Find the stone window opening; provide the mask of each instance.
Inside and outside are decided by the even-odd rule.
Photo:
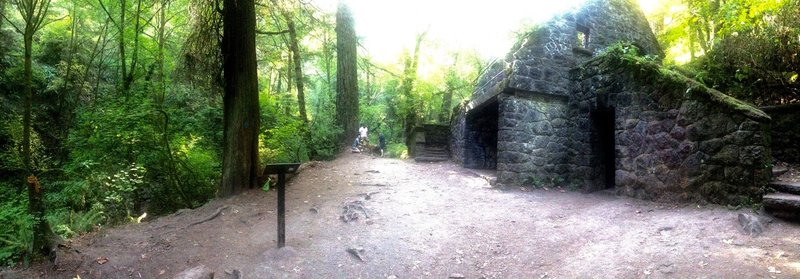
[[[590,31],[587,26],[578,24],[576,27],[576,39],[577,43],[573,50],[576,52],[588,55],[593,54],[589,48],[590,38]]]

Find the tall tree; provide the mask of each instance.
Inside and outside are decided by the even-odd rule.
[[[225,0],[223,6],[223,39],[222,48],[223,54],[224,86],[223,109],[224,113],[223,152],[222,178],[219,193],[222,197],[234,195],[247,188],[256,187],[259,172],[258,139],[260,120],[258,97],[257,64],[255,42],[255,4],[253,0]]]
[[[278,0],[271,0],[274,6],[286,22],[287,28],[288,40],[287,44],[291,53],[292,60],[291,64],[297,92],[297,97],[300,116],[304,122],[308,122],[308,118],[306,110],[306,101],[304,89],[304,77],[302,69],[302,56],[300,50],[297,28],[293,15],[288,8],[278,4]]]
[[[456,82],[458,77],[456,73],[456,69],[458,62],[458,54],[454,54],[453,63],[451,67],[449,67],[445,75],[445,83],[446,87],[442,95],[442,105],[438,117],[438,123],[448,123],[450,119],[450,113],[452,108],[452,104],[453,94],[456,89]]]
[[[415,156],[415,145],[413,131],[420,119],[419,114],[421,107],[420,99],[414,93],[418,67],[419,55],[421,44],[425,37],[427,32],[424,32],[417,35],[414,51],[411,57],[407,57],[404,66],[404,70],[399,90],[405,99],[405,115],[403,120],[405,141],[408,151],[409,156]]]
[[[337,51],[337,63],[336,110],[337,124],[343,129],[343,133],[340,139],[340,143],[346,145],[351,138],[356,132],[358,128],[359,102],[358,93],[357,70],[357,42],[353,19],[348,7],[344,3],[340,2],[338,6],[336,17]]]
[[[128,92],[136,77],[136,70],[138,66],[138,56],[140,47],[139,38],[145,27],[142,20],[141,16],[143,8],[143,0],[137,0],[135,3],[135,11],[129,20],[128,15],[128,0],[118,0],[119,10],[118,18],[114,18],[111,12],[106,6],[102,0],[98,0],[98,2],[110,21],[118,30],[118,38],[119,72],[119,81],[118,85],[122,93]],[[133,26],[133,50],[129,57],[127,52],[128,48],[126,38],[126,32],[130,27],[127,22],[132,20]]]
[[[50,0],[14,0],[15,4],[24,24],[21,28],[9,21],[16,31],[23,36],[24,48],[24,92],[23,133],[22,138],[23,162],[24,170],[30,174],[27,179],[29,202],[29,210],[34,217],[33,252],[47,255],[51,250],[51,243],[49,237],[50,228],[45,218],[45,206],[43,198],[43,191],[35,175],[31,162],[31,115],[33,95],[32,90],[32,51],[33,37],[44,25],[50,5]]]

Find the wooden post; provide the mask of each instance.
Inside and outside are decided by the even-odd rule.
[[[278,174],[278,180],[277,189],[278,193],[277,202],[277,215],[278,226],[277,224],[278,232],[278,248],[283,248],[285,245],[285,173],[282,172]]]
[[[300,165],[299,163],[284,163],[282,164],[267,164],[264,169],[263,175],[276,174],[278,175],[277,188],[277,229],[278,247],[279,249],[285,247],[285,240],[286,236],[285,231],[285,195],[286,173],[294,173]]]

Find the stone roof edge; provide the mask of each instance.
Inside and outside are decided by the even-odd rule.
[[[600,63],[605,60],[615,60],[615,62],[620,62],[625,63],[625,59],[621,56],[628,56],[628,59],[635,60],[635,63],[630,63],[627,65],[638,68],[625,67],[624,69],[631,73],[646,71],[652,71],[672,82],[686,84],[686,90],[683,96],[685,98],[687,94],[699,94],[703,95],[713,102],[720,104],[736,112],[741,113],[749,118],[759,122],[767,122],[771,121],[771,117],[759,108],[754,105],[750,104],[708,87],[693,79],[688,77],[681,73],[668,68],[658,63],[646,60],[642,57],[626,54],[621,54],[609,49],[602,53],[583,63],[578,67],[583,67],[589,64]]]

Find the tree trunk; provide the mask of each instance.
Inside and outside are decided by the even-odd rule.
[[[130,67],[124,81],[124,88],[126,93],[130,89],[133,82],[135,78],[136,70],[138,64],[139,42],[139,36],[143,29],[142,24],[141,18],[142,4],[142,0],[137,0],[137,6],[136,11],[134,17],[135,22],[134,26],[133,47],[133,51],[130,64]]]
[[[5,21],[5,8],[6,0],[0,0],[0,30],[2,30],[3,24]]]
[[[439,115],[438,120],[440,124],[446,124],[450,122],[450,113],[452,110],[452,102],[453,94],[456,89],[455,79],[457,78],[456,68],[458,63],[458,57],[457,53],[454,57],[453,63],[447,73],[445,77],[446,88],[443,94],[442,100],[442,104]]]
[[[26,29],[23,35],[24,43],[24,90],[25,94],[24,99],[23,126],[22,144],[23,154],[23,164],[27,172],[32,172],[33,170],[31,163],[31,150],[30,146],[31,130],[32,91],[32,48],[33,32]]]
[[[426,33],[422,33],[417,36],[413,57],[408,61],[406,61],[401,88],[401,93],[406,96],[406,107],[407,109],[404,122],[404,129],[405,143],[410,157],[416,156],[414,129],[419,121],[418,110],[420,105],[414,93],[414,85],[416,78],[418,63],[420,46],[425,37]]]
[[[118,35],[118,44],[119,54],[120,70],[119,84],[121,92],[127,92],[128,89],[125,81],[127,76],[127,71],[126,56],[125,49],[126,51],[125,40],[125,30],[126,2],[128,2],[124,0],[120,0],[120,18],[118,23],[117,21]]]
[[[33,233],[33,252],[42,255],[51,255],[52,251],[51,230],[48,223],[45,218],[45,213],[46,209],[44,199],[43,190],[36,176],[30,175],[27,179],[28,186],[29,210],[34,216]]]
[[[295,23],[288,12],[284,12],[283,15],[287,22],[289,33],[289,37],[290,49],[292,53],[294,70],[294,76],[296,85],[299,110],[301,118],[304,122],[308,122],[306,110],[304,91],[302,64],[301,55],[297,36]]]
[[[342,136],[340,137],[339,142],[346,146],[356,133],[358,129],[359,103],[358,94],[356,36],[353,23],[353,19],[348,8],[344,3],[340,2],[337,10],[336,19],[337,47],[337,56],[336,117],[337,123],[343,130]]]
[[[23,163],[26,172],[30,173],[27,181],[28,187],[29,211],[34,218],[33,231],[33,252],[42,255],[50,255],[52,244],[49,237],[51,231],[45,217],[45,207],[43,199],[43,193],[40,185],[34,174],[34,167],[32,163],[31,144],[31,120],[33,96],[32,91],[32,50],[33,36],[40,28],[47,14],[49,6],[49,1],[43,1],[41,2],[28,0],[23,3],[18,3],[18,8],[22,17],[25,22],[24,28],[22,32],[24,44],[24,103],[22,144],[23,150]]]
[[[260,122],[260,116],[258,102],[258,92],[255,41],[255,5],[253,0],[224,0],[223,9],[223,41],[224,97],[223,167],[219,196],[224,197],[234,195],[245,189],[256,187],[259,173],[258,148],[258,137]]]
[[[332,99],[332,91],[333,87],[332,80],[332,73],[331,69],[332,59],[332,47],[329,40],[327,31],[324,35],[324,39],[323,44],[324,44],[323,51],[323,55],[325,63],[326,83],[326,90],[328,100]]]
[[[169,0],[162,0],[160,3],[161,7],[158,16],[158,27],[157,36],[158,48],[157,55],[158,79],[157,102],[159,109],[165,100],[166,90],[166,76],[164,59],[165,61],[165,53],[166,36],[165,32],[167,23],[166,10],[170,4]]]

